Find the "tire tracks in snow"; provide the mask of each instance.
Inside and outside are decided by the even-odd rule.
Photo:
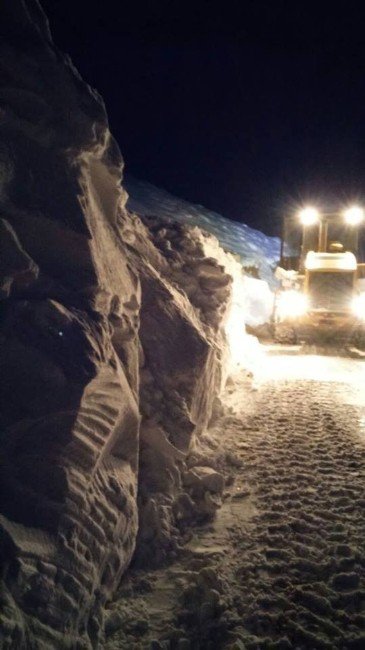
[[[364,489],[365,445],[358,432],[364,409],[350,404],[352,386],[332,382],[296,381],[265,382],[259,390],[246,427],[241,430],[237,422],[235,436],[245,440],[246,452],[243,456],[243,469],[248,473],[255,492],[255,503],[258,511],[251,523],[250,532],[253,552],[248,549],[242,554],[242,560],[231,578],[231,589],[235,592],[236,612],[242,620],[238,636],[246,648],[365,648],[364,623],[365,588],[364,579],[365,570],[364,555],[365,512]],[[240,540],[236,537],[236,546],[240,547]]]

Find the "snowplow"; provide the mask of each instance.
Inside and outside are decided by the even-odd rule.
[[[342,212],[321,213],[311,206],[300,211],[299,215],[288,217],[284,220],[280,263],[275,274],[280,285],[275,298],[273,317],[275,338],[278,343],[353,344],[359,339],[363,339],[365,330],[365,265],[361,258],[362,243],[361,238],[365,217],[363,209],[355,205]]]

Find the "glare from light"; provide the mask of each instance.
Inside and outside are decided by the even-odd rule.
[[[256,383],[259,387],[267,382],[286,380],[309,380],[313,382],[334,382],[346,384],[354,389],[343,392],[345,402],[358,405],[360,401],[365,405],[365,375],[362,360],[325,355],[326,356],[307,354],[303,355],[301,351],[278,355],[276,350],[272,356],[266,345],[266,362],[259,369]]]
[[[304,315],[308,309],[308,299],[304,294],[299,291],[293,290],[290,290],[284,291],[278,297],[276,306],[279,319],[294,318]]]
[[[352,310],[356,317],[360,319],[365,320],[365,293],[361,293],[353,298],[352,305]]]
[[[344,216],[346,223],[350,225],[358,225],[363,221],[364,217],[364,209],[358,206],[352,206],[345,211]]]
[[[313,225],[318,222],[319,218],[319,212],[316,208],[308,206],[300,211],[299,216],[301,223],[305,226],[309,226]]]

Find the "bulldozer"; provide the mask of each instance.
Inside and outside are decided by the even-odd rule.
[[[363,340],[365,329],[365,264],[361,257],[363,228],[365,221],[365,213],[360,206],[353,206],[343,211],[322,213],[313,207],[303,208],[298,215],[290,215],[284,219],[280,261],[275,273],[279,286],[275,296],[273,319],[275,340],[280,343],[345,344],[356,344],[357,340]]]

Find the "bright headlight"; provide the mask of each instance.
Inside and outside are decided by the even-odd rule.
[[[303,315],[307,311],[308,307],[308,301],[306,296],[302,293],[298,291],[293,290],[289,290],[281,293],[277,300],[277,311],[279,318],[292,318],[297,317]]]
[[[319,213],[317,209],[313,207],[308,206],[300,211],[299,216],[300,222],[301,220],[302,225],[306,226],[310,226],[313,225],[318,222],[319,218]]]
[[[365,319],[365,292],[354,297],[352,303],[352,310],[353,312],[358,318]]]
[[[354,226],[359,224],[363,221],[364,215],[364,211],[361,207],[357,206],[352,206],[345,211],[344,216],[346,223]]]

